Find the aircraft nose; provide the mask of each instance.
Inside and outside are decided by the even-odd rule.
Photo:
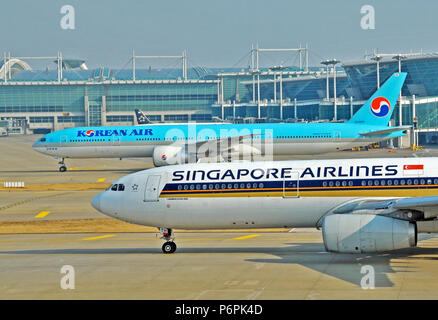
[[[96,195],[91,201],[91,204],[93,207],[94,208],[100,212],[101,212],[101,194]]]

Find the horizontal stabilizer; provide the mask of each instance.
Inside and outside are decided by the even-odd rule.
[[[360,133],[360,135],[365,136],[378,136],[383,135],[394,132],[407,130],[407,129],[411,127],[390,127],[390,128],[382,130],[373,131],[364,133]]]

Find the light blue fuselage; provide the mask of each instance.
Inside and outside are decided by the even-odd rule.
[[[238,124],[219,124],[215,123],[205,124],[158,124],[131,126],[92,127],[80,127],[61,130],[45,135],[38,141],[34,143],[33,147],[36,151],[59,158],[110,158],[151,157],[155,147],[175,144],[179,145],[193,142],[197,142],[229,137],[254,135],[249,139],[259,140],[263,143],[272,143],[272,152],[277,155],[300,154],[317,154],[363,146],[376,142],[405,135],[402,131],[391,132],[381,135],[367,136],[361,135],[364,133],[388,129],[388,126],[371,126],[367,124],[347,123],[290,123]]]

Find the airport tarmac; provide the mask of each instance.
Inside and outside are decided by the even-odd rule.
[[[438,282],[436,277],[438,266],[438,235],[421,235],[418,247],[381,254],[356,255],[327,253],[324,249],[321,233],[316,230],[254,230],[231,232],[176,232],[177,253],[170,255],[161,254],[162,242],[153,228],[137,226],[111,219],[99,213],[90,206],[90,199],[117,178],[152,166],[151,159],[101,159],[67,160],[68,172],[59,173],[57,161],[31,150],[31,145],[40,136],[14,136],[0,139],[0,269],[0,299],[438,299]],[[396,150],[349,151],[316,156],[312,158],[391,157],[438,156],[438,148],[426,148],[422,151]],[[75,272],[75,289],[61,289],[62,276],[61,267],[71,265]],[[5,182],[25,182],[25,189],[2,187]],[[365,277],[374,271],[374,289],[365,289],[360,284],[371,285]]]

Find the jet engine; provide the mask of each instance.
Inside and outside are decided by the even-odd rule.
[[[417,230],[416,223],[408,221],[378,215],[368,214],[333,214],[325,217],[322,222],[322,232],[325,247],[327,251],[346,253],[369,253],[386,251],[412,247],[417,245]]]
[[[187,163],[189,157],[185,151],[184,147],[176,146],[158,146],[154,148],[152,158],[153,158],[153,162],[156,167],[179,164]]]

